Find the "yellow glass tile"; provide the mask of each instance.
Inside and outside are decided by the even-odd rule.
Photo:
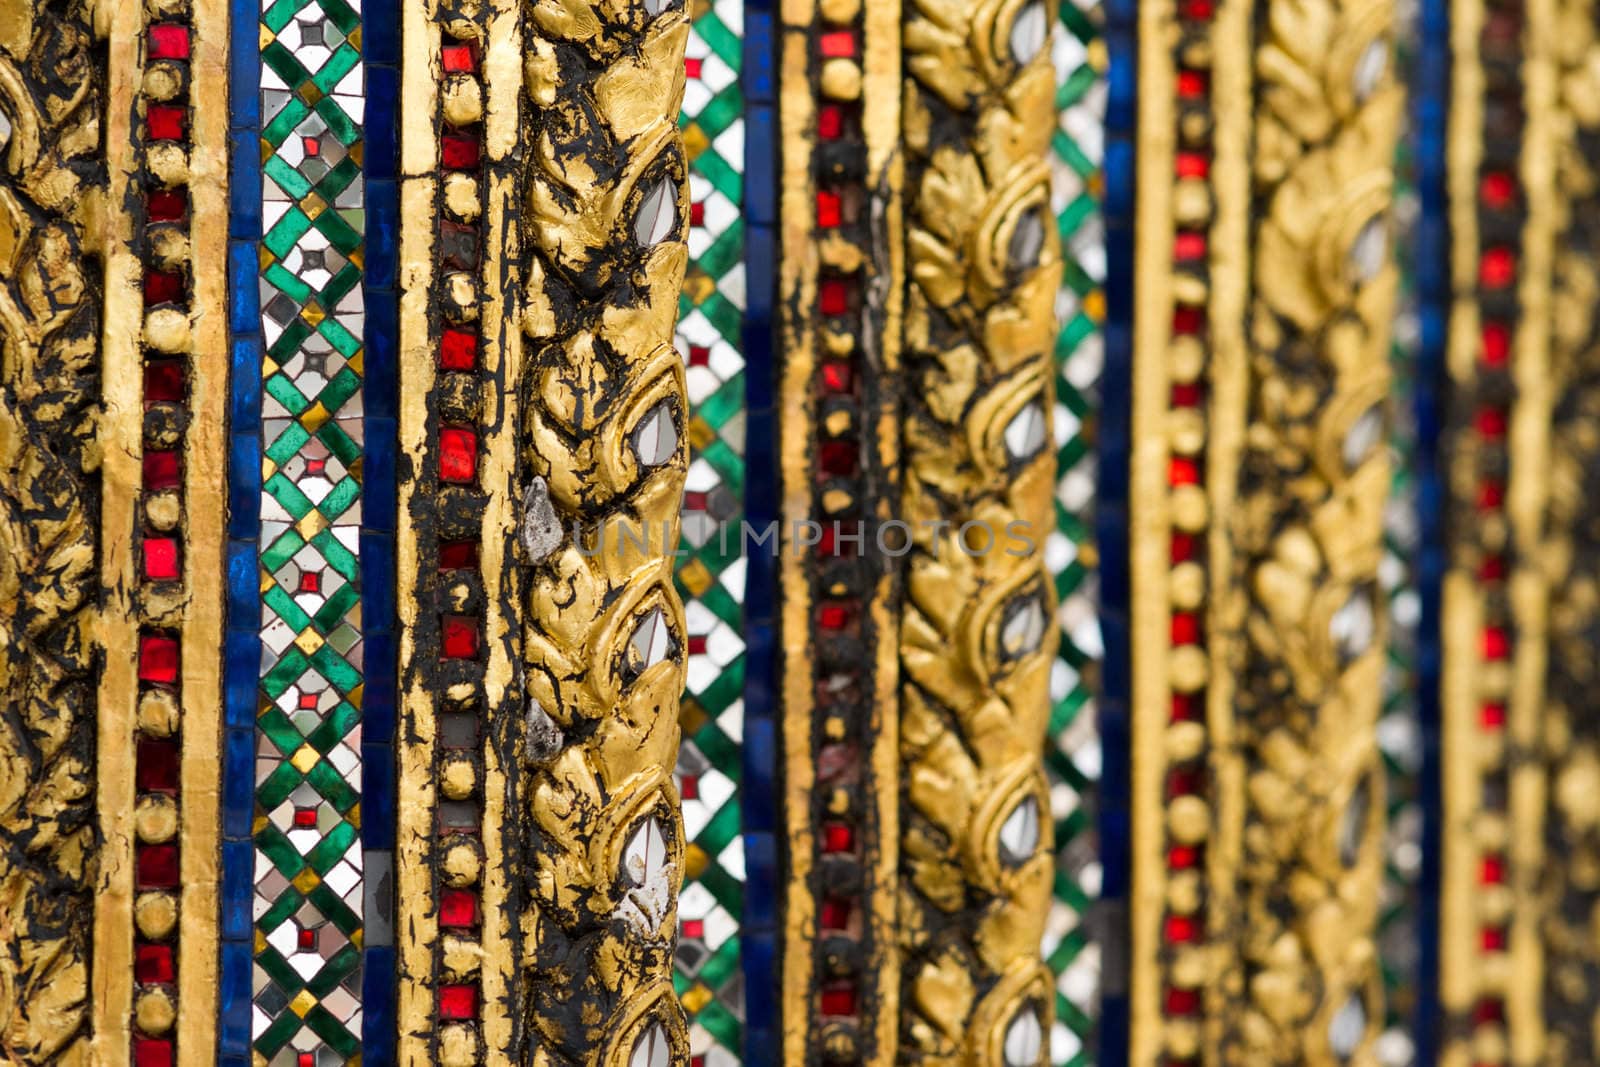
[[[291,757],[290,762],[295,768],[303,774],[308,773],[319,761],[321,757],[311,745],[303,744]]]
[[[302,1018],[318,1003],[316,997],[307,990],[303,988],[290,1003],[289,1007],[296,1015]]]

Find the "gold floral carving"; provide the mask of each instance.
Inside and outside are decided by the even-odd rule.
[[[687,1032],[670,982],[684,844],[679,799],[671,777],[679,746],[678,705],[688,638],[672,574],[688,449],[684,370],[671,338],[687,261],[687,161],[676,121],[683,92],[688,15],[670,4],[541,0],[524,4],[525,172],[520,207],[523,360],[515,386],[523,415],[517,499],[522,659],[526,879],[527,1062],[624,1066],[641,1042],[666,1042],[676,1063],[687,1057]]]
[[[1375,740],[1383,646],[1375,577],[1389,473],[1384,442],[1388,328],[1399,278],[1387,256],[1387,215],[1403,94],[1391,77],[1388,4],[1231,0],[1206,16],[1179,15],[1165,4],[1140,8],[1142,130],[1139,184],[1133,464],[1134,739],[1133,1062],[1145,1067],[1168,1056],[1231,1064],[1370,1062],[1383,1006],[1374,944],[1383,824],[1382,784]],[[1201,856],[1199,878],[1179,856]]]
[[[1048,796],[1040,763],[1048,709],[1048,675],[1056,640],[1053,591],[1045,575],[1041,548],[1053,516],[1054,452],[1051,446],[1053,303],[1061,268],[1044,159],[1050,139],[1053,89],[1045,5],[1012,0],[968,4],[917,0],[907,5],[904,36],[907,84],[902,122],[907,175],[908,294],[903,352],[902,519],[912,527],[901,622],[900,752],[902,763],[900,936],[902,973],[900,1061],[934,1064],[1001,1064],[1020,1051],[1047,1047],[1054,998],[1038,952],[1053,872]]]
[[[0,19],[0,105],[10,137],[0,140],[0,537],[0,868],[0,1058],[16,1063],[88,1062],[91,899],[98,864],[94,818],[97,565],[99,506],[95,402],[99,393],[101,308],[96,209],[102,202],[105,174],[100,155],[106,84],[87,4],[10,7]]]

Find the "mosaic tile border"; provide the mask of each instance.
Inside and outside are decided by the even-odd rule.
[[[392,242],[364,239],[372,217],[383,217],[384,205],[366,197],[367,164],[383,158],[394,115],[385,102],[368,113],[365,96],[398,61],[397,29],[363,35],[362,15],[341,1],[280,0],[263,8],[242,0],[232,5],[235,26],[263,26],[262,34],[234,33],[231,44],[233,150],[229,264],[233,367],[227,663],[228,753],[225,770],[222,1061],[246,1063],[252,1052],[293,1062],[360,1055],[364,1030],[375,1039],[365,1062],[383,1063],[393,974],[383,927],[361,929],[372,890],[388,893],[383,846],[392,843],[388,734],[392,732],[391,631],[384,587],[391,584],[385,504],[392,508],[392,435],[366,422],[387,417],[383,386],[364,397],[362,376],[392,379],[392,329],[385,330],[383,282],[392,283]],[[364,707],[371,702],[373,731],[362,734]],[[363,845],[374,848],[375,867],[364,863]]]

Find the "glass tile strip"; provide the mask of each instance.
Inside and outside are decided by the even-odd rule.
[[[360,554],[364,444],[365,302],[362,288],[366,224],[363,173],[365,86],[360,9],[345,0],[277,0],[262,5],[259,23],[262,184],[262,227],[258,258],[262,342],[262,446],[258,577],[261,597],[259,683],[255,739],[253,1050],[270,1065],[348,1061],[360,1054],[364,892],[361,830],[364,638]]]
[[[1056,1023],[1049,1043],[1054,1067],[1075,1067],[1092,1062],[1090,1044],[1100,971],[1100,954],[1085,920],[1098,894],[1101,875],[1089,798],[1099,774],[1101,751],[1091,688],[1103,653],[1096,607],[1096,552],[1089,512],[1096,478],[1093,430],[1103,352],[1101,328],[1105,313],[1106,239],[1100,212],[1107,55],[1100,28],[1100,0],[1062,0],[1052,47],[1057,76],[1058,125],[1052,140],[1053,199],[1066,266],[1057,304],[1058,320],[1055,434],[1058,449],[1057,528],[1046,541],[1046,556],[1060,601],[1057,616],[1062,638],[1051,678],[1050,744],[1046,756],[1058,858],[1054,894],[1042,951],[1056,975]]]
[[[689,1021],[691,1053],[698,1067],[732,1067],[740,1062],[744,1022],[744,987],[739,934],[745,894],[745,864],[740,805],[745,645],[743,614],[746,568],[737,534],[744,511],[746,409],[742,334],[745,306],[745,220],[743,216],[744,102],[740,82],[743,0],[696,3],[686,57],[686,89],[680,121],[690,162],[690,261],[681,298],[676,344],[686,366],[691,460],[687,476],[677,583],[684,602],[689,644],[686,687],[680,710],[683,742],[676,771],[688,841],[684,887],[679,899],[679,939],[673,980]]]

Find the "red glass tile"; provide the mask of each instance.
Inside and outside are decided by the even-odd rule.
[[[476,369],[479,339],[476,334],[468,331],[453,329],[445,329],[441,337],[440,356],[440,367],[447,370],[468,371]]]
[[[305,463],[306,474],[313,476],[320,476],[324,475],[326,468],[326,459],[306,458]]]
[[[150,26],[148,33],[148,59],[190,59],[190,45],[189,30],[182,25],[170,24],[158,24]]]
[[[823,443],[818,449],[819,468],[824,474],[837,477],[849,476],[855,474],[858,468],[859,446],[853,441],[833,441]]]
[[[855,1015],[857,1008],[856,987],[852,984],[836,984],[824,988],[820,995],[820,1009],[822,1015],[839,1016]]]
[[[690,220],[691,226],[704,227],[705,206],[703,202],[691,203],[690,210]]]
[[[181,361],[172,359],[147,360],[143,369],[144,403],[183,402],[185,391],[185,371]]]
[[[1479,568],[1479,579],[1486,582],[1502,581],[1505,577],[1505,556],[1496,554],[1487,556],[1482,561]]]
[[[1198,484],[1200,480],[1200,471],[1197,461],[1189,457],[1172,457],[1169,462],[1169,484],[1176,486]]]
[[[856,53],[856,40],[853,32],[847,30],[826,32],[821,35],[819,44],[821,56],[828,58],[846,58],[853,57]]]
[[[1483,857],[1480,869],[1480,883],[1494,885],[1503,883],[1505,874],[1503,857],[1497,855],[1487,855]]]
[[[179,746],[176,741],[141,738],[137,744],[136,769],[136,788],[141,791],[176,793],[179,783]]]
[[[1498,438],[1505,434],[1507,426],[1507,412],[1503,409],[1487,407],[1479,409],[1475,419],[1476,427],[1479,434],[1487,438]]]
[[[309,951],[315,949],[317,935],[315,929],[305,928],[300,928],[297,932],[297,947],[302,951]]]
[[[298,588],[298,592],[315,593],[320,593],[321,576],[318,572],[306,571],[301,574]]]
[[[1176,261],[1185,262],[1203,259],[1206,253],[1207,240],[1204,232],[1190,231],[1179,231],[1174,238],[1174,257]]]
[[[1166,990],[1165,999],[1165,1010],[1168,1015],[1185,1015],[1197,1012],[1200,1006],[1200,996],[1197,990],[1170,987]]]
[[[823,851],[829,853],[847,852],[852,850],[854,846],[853,832],[851,826],[841,823],[826,823],[823,828]]]
[[[296,807],[293,816],[293,825],[297,828],[315,828],[317,824],[317,809],[313,807]]]
[[[708,494],[702,491],[687,491],[684,495],[684,511],[689,512],[704,512],[708,505]]]
[[[702,76],[703,60],[698,58],[686,57],[685,62],[685,73],[688,78],[698,79]]]
[[[1481,253],[1479,263],[1479,282],[1482,287],[1488,289],[1501,289],[1507,287],[1514,281],[1516,269],[1515,255],[1509,247],[1497,246],[1486,249]]]
[[[462,171],[476,170],[479,166],[481,158],[481,145],[476,137],[453,134],[442,137],[442,157],[443,165],[447,170]]]
[[[816,194],[816,210],[817,224],[823,228],[837,228],[841,223],[841,197],[836,193],[819,190]]]
[[[1178,870],[1192,869],[1199,864],[1199,848],[1192,846],[1176,846],[1168,850],[1167,859],[1167,865],[1169,869]]]
[[[1204,153],[1194,152],[1179,152],[1176,159],[1176,173],[1181,178],[1195,177],[1200,178],[1207,178],[1209,170],[1209,158]]]
[[[439,478],[444,482],[461,484],[470,483],[475,479],[477,439],[476,432],[470,428],[446,427],[440,430]]]
[[[701,939],[704,935],[704,920],[683,920],[679,931],[683,939]]]
[[[473,73],[477,67],[477,56],[475,47],[471,43],[464,42],[445,45],[441,48],[441,58],[443,70],[447,73]]]
[[[1200,719],[1204,710],[1204,701],[1202,695],[1197,693],[1175,693],[1171,694],[1171,709],[1170,713],[1172,721],[1192,721]]]
[[[705,654],[707,646],[707,638],[703,635],[696,635],[688,637],[688,653],[694,655]]]
[[[1505,171],[1493,171],[1483,175],[1480,181],[1479,197],[1483,205],[1492,210],[1505,210],[1513,206],[1517,191],[1517,183],[1514,176]]]
[[[441,570],[458,569],[476,569],[478,565],[478,541],[462,540],[460,541],[447,541],[440,544],[439,566]]]
[[[297,1060],[296,1067],[315,1067],[315,1057],[313,1053],[307,1052],[302,1052],[297,1055]]]
[[[1167,915],[1165,922],[1165,940],[1170,943],[1185,943],[1195,940],[1199,931],[1199,924],[1193,916]]]
[[[679,785],[680,797],[685,800],[698,799],[699,792],[698,785],[699,776],[695,775],[683,775]]]
[[[475,1019],[478,1008],[478,988],[473,985],[444,985],[439,988],[439,1012],[441,1018],[454,1021]]]
[[[1481,324],[1480,335],[1483,362],[1490,367],[1504,366],[1509,356],[1510,332],[1507,326],[1500,322],[1488,321]]]
[[[176,580],[180,575],[178,541],[173,538],[145,538],[141,546],[141,553],[143,573],[146,580],[155,581]]]
[[[1482,637],[1483,657],[1489,660],[1502,660],[1508,657],[1510,649],[1510,636],[1504,628],[1496,626],[1489,626],[1484,629]]]
[[[849,392],[852,387],[852,369],[849,363],[838,361],[831,361],[823,364],[822,369],[822,380],[824,388],[831,393],[842,393]]]
[[[708,366],[710,353],[708,346],[690,345],[688,352],[688,366]]]
[[[172,844],[157,845],[141,845],[136,851],[136,886],[141,889],[160,889],[175,888],[179,883],[178,847]]]
[[[1205,326],[1205,315],[1203,310],[1198,307],[1176,307],[1173,313],[1172,332],[1177,336],[1198,334]]]
[[[146,270],[143,280],[143,293],[145,305],[150,306],[179,302],[184,297],[184,278],[180,272]]]
[[[298,707],[302,710],[312,710],[318,707],[319,699],[316,694],[308,692],[302,692],[298,699]]]
[[[179,650],[177,641],[165,635],[157,634],[142,634],[140,638],[139,657],[139,677],[141,681],[156,683],[171,683],[177,680]]]
[[[181,140],[184,136],[187,114],[184,108],[167,105],[151,105],[147,112],[147,125],[148,135],[151,140]]]
[[[1196,381],[1195,383],[1181,383],[1173,385],[1171,389],[1171,405],[1176,408],[1185,408],[1196,407],[1201,403],[1203,392],[1201,385]]]
[[[179,188],[155,190],[146,195],[147,219],[152,223],[178,222],[183,220],[187,212],[188,202],[186,190]]]
[[[852,908],[852,903],[849,898],[831,896],[824,898],[820,911],[821,928],[825,930],[845,930],[848,926]]]
[[[1193,766],[1172,769],[1168,774],[1166,789],[1169,798],[1204,794],[1206,779],[1203,768]]]
[[[136,1037],[133,1041],[133,1067],[174,1067],[174,1044],[172,1040],[143,1037]]]
[[[1203,96],[1207,92],[1208,78],[1204,72],[1193,70],[1179,70],[1177,78],[1177,90],[1180,98],[1193,99]]]
[[[1181,17],[1193,21],[1208,21],[1213,17],[1214,9],[1212,0],[1184,0],[1180,6]]]
[[[817,612],[818,625],[824,630],[837,631],[844,629],[849,623],[851,614],[849,607],[839,604],[825,604]]]
[[[1506,931],[1504,927],[1484,927],[1481,931],[1481,940],[1482,950],[1486,952],[1495,952],[1504,951],[1506,947]]]
[[[1170,558],[1172,563],[1180,563],[1194,558],[1198,547],[1197,539],[1194,535],[1180,532],[1176,532],[1171,535],[1170,550]]]
[[[1504,1002],[1496,998],[1485,998],[1478,1001],[1474,1007],[1473,1014],[1473,1021],[1480,1025],[1504,1022]]]
[[[849,309],[850,285],[842,279],[833,278],[822,281],[819,288],[819,304],[821,312],[826,315],[844,315]]]
[[[1484,480],[1479,487],[1477,506],[1481,510],[1492,510],[1500,508],[1504,501],[1504,484],[1494,480]]]
[[[319,155],[320,151],[320,143],[317,137],[302,137],[304,154],[308,157],[315,157]]]
[[[177,487],[179,483],[179,465],[177,452],[168,450],[145,451],[142,459],[143,477],[143,486],[148,491],[158,491]]]
[[[1499,702],[1487,702],[1480,707],[1480,723],[1483,728],[1490,730],[1497,730],[1504,727],[1507,712],[1506,705]]]
[[[1170,630],[1170,640],[1173,645],[1190,645],[1199,642],[1200,627],[1198,614],[1191,612],[1174,612],[1171,617]]]
[[[476,618],[457,615],[447,615],[443,617],[441,642],[443,657],[453,659],[472,659],[478,656],[478,624]]]
[[[818,111],[818,137],[824,140],[836,140],[842,136],[844,123],[844,110],[836,105],[824,105]]]
[[[458,929],[475,927],[478,922],[478,902],[476,894],[472,890],[458,888],[452,889],[447,888],[441,893],[440,904],[440,924],[445,927]]]

